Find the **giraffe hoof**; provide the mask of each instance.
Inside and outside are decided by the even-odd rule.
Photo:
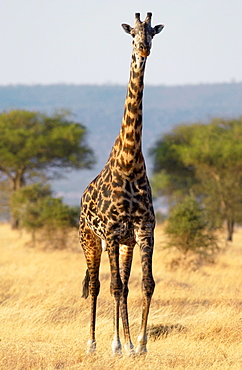
[[[136,354],[143,355],[144,355],[148,352],[147,351],[146,345],[138,344],[136,348]]]
[[[135,352],[133,344],[130,342],[131,343],[124,344],[124,348],[127,356],[130,356],[135,355]]]
[[[112,343],[112,349],[113,355],[122,355],[122,349],[121,342],[118,340],[113,340]]]
[[[147,352],[147,346],[146,348],[147,340],[147,335],[140,334],[138,337],[138,344],[136,348],[136,354],[140,354],[140,355],[148,353]]]
[[[96,351],[96,341],[90,340],[88,340],[87,345],[87,349],[86,353],[89,354],[94,354]]]

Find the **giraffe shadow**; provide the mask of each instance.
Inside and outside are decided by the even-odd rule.
[[[187,331],[186,330],[186,328],[180,324],[173,324],[169,325],[153,325],[148,328],[148,335],[151,340],[155,341],[161,338],[166,338],[169,334],[173,333],[174,334]]]

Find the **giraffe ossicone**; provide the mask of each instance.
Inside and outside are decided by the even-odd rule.
[[[110,291],[114,298],[114,321],[112,348],[113,354],[120,354],[122,350],[119,332],[119,317],[121,313],[124,335],[124,350],[129,355],[135,353],[130,334],[129,326],[127,300],[128,292],[128,284],[133,255],[133,251],[135,244],[140,248],[142,272],[142,290],[143,298],[141,326],[136,353],[147,353],[147,323],[150,304],[155,285],[152,273],[152,258],[153,252],[155,219],[149,182],[147,177],[145,163],[141,148],[142,136],[142,101],[144,84],[143,80],[147,57],[149,56],[153,37],[163,29],[164,25],[151,26],[151,15],[150,11],[143,22],[140,19],[140,14],[136,12],[134,28],[126,24],[122,24],[123,29],[133,37],[133,48],[129,80],[121,129],[112,149],[108,160],[100,174],[91,182],[82,195],[79,233],[80,237],[80,242],[84,252],[87,264],[87,270],[83,285],[83,297],[87,298],[90,292],[91,301],[90,336],[87,346],[87,353],[93,353],[96,349],[95,328],[97,299],[100,287],[99,272],[102,251],[107,250],[109,258],[111,275]]]

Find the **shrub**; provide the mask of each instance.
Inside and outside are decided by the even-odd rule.
[[[62,199],[53,197],[52,192],[49,185],[44,185],[38,183],[23,187],[14,193],[12,197],[12,207],[15,217],[19,219],[19,227],[24,228],[31,232],[32,236],[32,245],[35,246],[36,236],[37,231],[41,233],[42,241],[48,242],[50,244],[55,248],[65,248],[69,229],[78,227],[78,219],[79,209],[76,207],[71,207],[63,203]]]
[[[204,210],[200,208],[194,197],[187,196],[184,200],[173,207],[169,214],[165,231],[169,238],[168,247],[176,247],[185,257],[190,252],[201,255],[200,257],[211,260],[217,251],[218,249],[217,237],[215,235],[214,230],[208,230],[205,214]]]

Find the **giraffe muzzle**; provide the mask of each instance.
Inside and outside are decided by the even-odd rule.
[[[145,57],[149,56],[150,52],[150,48],[143,44],[140,44],[139,48],[138,52],[139,50],[139,54],[143,57]]]
[[[140,51],[140,55],[143,57],[148,57],[150,53],[150,50],[144,49]]]

